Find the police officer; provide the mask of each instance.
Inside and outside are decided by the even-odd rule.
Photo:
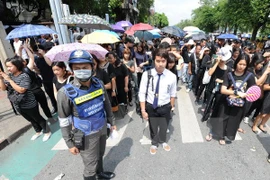
[[[105,151],[106,141],[106,135],[107,119],[111,125],[113,129],[115,129],[114,122],[114,117],[112,112],[110,102],[104,86],[99,79],[93,77],[93,58],[87,51],[81,50],[74,50],[69,57],[69,65],[75,76],[74,81],[66,85],[58,91],[57,99],[58,103],[58,111],[59,121],[63,137],[71,153],[75,155],[80,154],[82,158],[85,167],[84,172],[84,180],[95,180],[96,178],[105,179],[110,179],[116,175],[111,172],[103,172],[103,156]],[[72,124],[74,128],[72,131]]]

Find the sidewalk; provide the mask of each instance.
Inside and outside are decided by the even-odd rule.
[[[13,111],[10,103],[7,97],[7,92],[5,91],[0,91],[0,151],[15,140],[22,134],[28,130],[31,126],[30,122],[29,122],[19,115],[15,115]]]

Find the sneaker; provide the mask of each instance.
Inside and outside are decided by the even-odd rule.
[[[163,143],[162,146],[165,151],[170,151],[171,149],[171,148],[167,143]]]
[[[36,139],[44,133],[40,132],[35,134],[31,137],[31,140],[35,140]]]
[[[188,94],[191,90],[192,89],[187,89],[186,91]]]
[[[133,103],[131,102],[129,102],[129,106],[133,106]]]
[[[243,122],[246,124],[250,123],[249,122],[249,117],[244,117]]]
[[[47,141],[51,136],[51,132],[47,133],[45,133],[43,138],[43,142]]]
[[[157,151],[157,146],[152,145],[150,148],[150,154],[155,155]]]
[[[168,134],[170,131],[168,128],[166,132]]]

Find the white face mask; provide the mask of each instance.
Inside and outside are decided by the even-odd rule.
[[[73,71],[75,76],[79,81],[84,82],[88,81],[91,77],[92,73],[92,70],[86,69],[81,69],[79,70],[75,70]]]

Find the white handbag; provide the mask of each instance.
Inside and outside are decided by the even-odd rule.
[[[210,81],[211,77],[208,73],[209,70],[205,70],[202,82],[204,84],[208,84]]]

